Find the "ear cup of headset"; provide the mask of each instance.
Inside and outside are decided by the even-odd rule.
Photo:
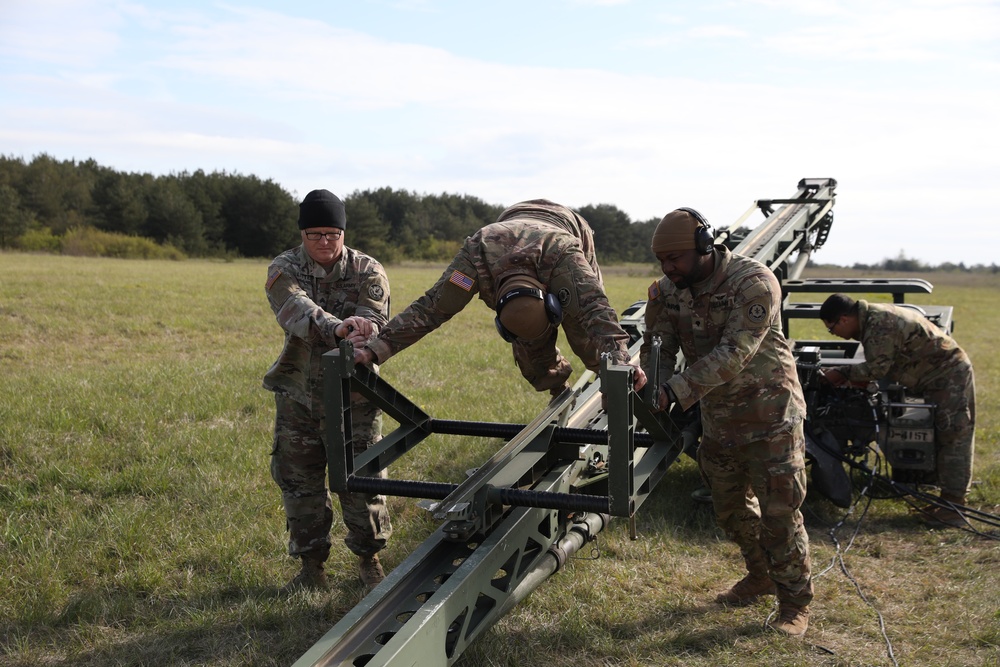
[[[695,231],[695,246],[698,253],[702,255],[706,255],[711,254],[714,244],[714,240],[710,228],[702,226],[699,226]]]
[[[499,316],[497,316],[494,321],[497,332],[505,342],[512,343],[516,341],[517,337],[512,333],[506,329],[500,320]]]
[[[561,322],[563,318],[563,312],[561,304],[557,296],[551,293],[546,293],[545,298],[545,303],[546,311],[549,322],[555,326],[558,326]]]

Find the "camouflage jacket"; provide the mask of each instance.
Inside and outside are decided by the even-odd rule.
[[[953,338],[924,316],[913,309],[887,304],[870,303],[858,299],[858,312],[861,340],[865,359],[863,363],[837,368],[852,382],[886,379],[920,392],[937,380],[947,376],[956,369],[971,366],[970,360]]]
[[[805,418],[805,404],[790,346],[781,329],[781,289],[776,277],[767,267],[752,259],[732,254],[726,247],[716,246],[715,253],[716,268],[710,276],[690,289],[680,289],[664,276],[650,287],[645,315],[646,328],[639,358],[648,376],[652,378],[649,355],[653,335],[661,336],[658,382],[668,384],[684,410],[700,401],[704,434],[725,446],[744,444],[762,439],[793,428]],[[679,351],[687,362],[683,372],[674,375]]]
[[[265,290],[271,308],[285,334],[284,346],[279,357],[264,377],[263,386],[269,390],[282,393],[305,405],[312,405],[322,398],[321,356],[339,343],[333,330],[346,318],[356,315],[371,320],[377,332],[387,321],[389,314],[389,284],[382,265],[370,256],[345,246],[342,255],[329,272],[309,257],[304,247],[300,246],[280,254],[269,266]]]
[[[584,219],[567,208],[544,200],[520,203],[505,210],[495,223],[485,226],[469,237],[435,285],[395,317],[368,346],[381,363],[418,341],[460,312],[476,295],[491,309],[496,309],[498,285],[510,276],[521,275],[532,277],[548,287],[549,292],[557,296],[562,306],[564,318],[577,320],[603,352],[609,353],[613,363],[623,364],[628,362],[628,334],[619,326],[617,314],[608,302],[594,251],[592,231]]]

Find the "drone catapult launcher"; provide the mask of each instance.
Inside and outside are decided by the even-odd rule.
[[[598,374],[587,373],[528,424],[445,420],[430,416],[368,368],[355,365],[349,342],[324,356],[329,478],[331,490],[411,497],[428,500],[439,527],[296,662],[294,666],[451,666],[477,638],[565,564],[566,560],[605,528],[613,516],[628,519],[634,533],[634,517],[673,463],[696,450],[701,426],[692,414],[653,414],[645,396],[633,391],[633,369],[603,361]],[[899,473],[918,477],[927,472],[927,416],[934,408],[901,395],[857,390],[844,400],[816,387],[816,372],[824,365],[860,360],[862,353],[857,343],[828,341],[795,341],[799,371],[810,408],[807,448],[814,486],[842,507],[851,500],[851,483],[843,463],[853,443],[877,441],[895,454]],[[930,293],[930,284],[920,280],[805,280],[800,277],[812,252],[824,244],[832,224],[836,183],[835,179],[801,179],[794,197],[758,201],[730,227],[717,232],[716,242],[767,265],[777,276],[783,288],[783,324],[787,335],[791,318],[818,318],[819,304],[790,303],[790,293],[891,292],[896,303],[904,302],[906,293]],[[434,434],[498,438],[507,443],[459,483],[383,478],[380,473]],[[350,393],[359,392],[399,425],[361,455],[352,455]],[[631,336],[630,355],[636,363],[643,335],[645,302],[639,301],[621,313],[621,325]],[[951,329],[951,308],[928,306],[923,311],[941,326]],[[748,232],[742,224],[758,210],[765,220]],[[658,378],[650,377],[647,386],[658,387]]]

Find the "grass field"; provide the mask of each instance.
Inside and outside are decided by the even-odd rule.
[[[279,596],[276,590],[295,572],[297,564],[286,556],[280,493],[267,473],[274,403],[259,381],[281,348],[281,333],[263,297],[265,261],[129,261],[2,253],[0,288],[0,665],[24,667],[39,665],[289,665],[364,596],[336,524],[331,592]],[[763,629],[771,604],[726,611],[706,603],[742,573],[737,551],[715,527],[710,512],[688,497],[699,484],[694,463],[685,457],[670,472],[637,516],[640,539],[630,541],[626,521],[616,519],[588,552],[547,582],[464,654],[460,665],[636,666],[643,665],[1000,665],[1000,543],[955,530],[929,530],[910,516],[900,500],[878,500],[847,515],[817,495],[809,496],[805,508],[817,580],[812,625],[805,642],[780,637]],[[383,377],[435,417],[527,422],[547,404],[522,381],[484,306],[475,302],[447,326],[383,366]],[[943,274],[926,276],[936,289],[924,302],[955,305],[956,337],[975,361],[979,410],[973,507],[1000,512],[1000,357],[992,347],[1000,325],[1000,277]],[[456,446],[444,438],[428,442],[390,471],[395,477],[456,481],[495,450],[496,440]],[[383,560],[391,569],[437,526],[410,498],[390,501],[395,532]],[[604,267],[609,296],[619,311],[643,296],[655,274],[648,267]],[[435,280],[442,267],[390,266],[394,311],[400,310]],[[797,322],[791,335],[818,337],[818,324]]]

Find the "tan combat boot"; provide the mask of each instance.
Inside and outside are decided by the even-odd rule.
[[[369,556],[359,556],[359,575],[361,580],[366,586],[371,587],[375,586],[383,580],[385,576],[377,554]]]
[[[774,595],[776,591],[775,583],[768,576],[748,573],[745,577],[735,584],[728,590],[718,594],[714,600],[718,603],[736,607],[750,605],[764,595]]]
[[[966,500],[964,494],[954,494],[942,491],[940,497],[941,503],[932,505],[925,509],[921,517],[928,525],[935,526],[945,525],[955,527],[963,527],[967,525],[967,521],[959,510],[952,509],[951,505],[965,506]]]
[[[770,624],[773,629],[792,637],[802,637],[806,632],[808,628],[809,618],[809,610],[808,606],[802,606],[789,602],[780,602],[779,609],[778,618]]]
[[[328,590],[328,582],[324,568],[324,562],[319,559],[304,556],[301,558],[302,564],[300,572],[290,581],[279,590],[283,594],[290,593],[301,589],[324,590]]]

